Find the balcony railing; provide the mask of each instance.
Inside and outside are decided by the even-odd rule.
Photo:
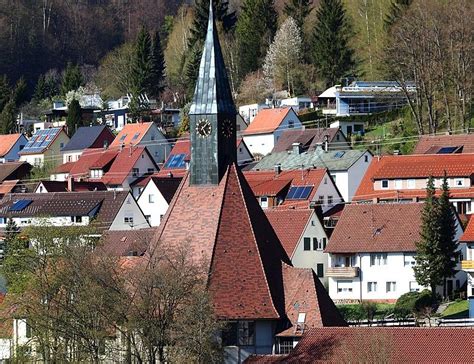
[[[474,270],[474,260],[465,260],[461,261],[461,266],[463,270]]]
[[[358,277],[359,275],[359,267],[328,267],[326,271],[326,275],[329,277],[342,278],[349,278]]]

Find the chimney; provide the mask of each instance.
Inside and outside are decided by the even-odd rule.
[[[281,172],[281,164],[276,164],[274,167],[274,169],[275,175],[279,175]]]
[[[73,176],[69,176],[67,182],[67,189],[69,192],[73,192],[74,186],[74,178]]]
[[[380,198],[376,197],[372,199],[374,200],[372,202],[375,204],[379,203],[379,199]]]
[[[172,178],[173,176],[172,172],[168,172],[168,177]]]
[[[301,143],[298,143],[296,142],[292,144],[292,148],[293,154],[299,154],[297,155],[301,154],[302,150],[301,145]]]
[[[325,135],[324,138],[324,151],[327,152],[328,152],[328,147],[329,135]]]

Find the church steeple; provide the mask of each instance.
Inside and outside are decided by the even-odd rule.
[[[234,104],[216,28],[213,13],[212,0],[210,0],[209,17],[208,26],[193,101],[190,110],[191,158],[190,173],[190,185],[206,185],[219,183],[228,166],[236,161],[236,109]]]

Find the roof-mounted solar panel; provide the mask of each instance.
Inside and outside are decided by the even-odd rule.
[[[291,186],[289,190],[286,199],[289,200],[297,200],[301,199],[303,200],[308,198],[313,188],[313,186]]]
[[[457,146],[453,147],[444,147],[440,148],[437,154],[451,154],[455,152],[458,148]]]
[[[19,200],[15,202],[14,203],[9,209],[9,211],[14,211],[18,212],[23,210],[32,203],[32,200]]]

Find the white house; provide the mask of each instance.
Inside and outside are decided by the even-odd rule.
[[[325,275],[328,262],[328,254],[324,252],[328,241],[328,236],[321,222],[314,209],[267,209],[265,213],[283,246],[294,267],[301,268],[312,268],[323,285],[327,286],[328,281]]]
[[[171,201],[181,181],[181,178],[165,177],[159,177],[151,176],[139,196],[137,202],[151,226],[158,226],[166,212]]]
[[[89,148],[94,149],[102,148],[107,149],[114,139],[115,137],[108,127],[104,125],[96,125],[98,126],[80,127],[77,130],[69,141],[61,150],[63,157],[63,163],[72,162],[77,161],[80,157],[85,149]]]
[[[265,103],[256,103],[254,104],[243,105],[239,107],[239,114],[242,116],[246,123],[251,123],[254,119],[257,114],[263,109],[267,109],[271,107]]]
[[[262,109],[257,115],[253,121],[242,134],[244,140],[252,154],[264,156],[271,152],[283,131],[290,129],[302,129],[303,126],[297,115],[291,107],[289,108],[284,108]]]
[[[299,145],[296,145],[291,152],[285,151],[270,154],[261,159],[253,168],[253,170],[272,170],[277,166],[283,170],[303,170],[315,168],[327,168],[344,201],[347,202],[351,201],[359,186],[372,160],[373,156],[369,150],[326,150],[320,147],[310,151],[303,151]]]
[[[19,152],[24,148],[28,141],[23,134],[9,134],[5,135],[0,135],[0,163],[13,162],[18,161],[20,157]]]
[[[335,120],[337,121],[331,123],[329,128],[338,128],[343,132],[346,137],[350,137],[352,135],[364,135],[365,133],[364,122],[362,121],[351,120],[347,120],[341,119],[343,120]]]
[[[404,293],[421,290],[427,287],[420,287],[415,278],[413,268],[415,264],[416,244],[420,239],[422,209],[423,203],[386,203],[384,204],[351,204],[346,206],[330,238],[326,251],[329,255],[328,267],[326,274],[329,280],[329,295],[335,302],[347,302],[367,300],[394,302]],[[451,295],[455,289],[459,289],[466,282],[466,273],[461,271],[452,278],[447,278],[447,294]],[[462,236],[462,228],[456,217],[456,241]],[[459,245],[459,250],[465,257],[465,245]],[[438,292],[442,294],[442,287],[438,287]]]
[[[295,110],[294,111],[298,112],[301,110],[312,108],[314,107],[311,97],[305,96],[298,96],[296,97],[288,98],[280,100],[280,107],[291,107]]]

